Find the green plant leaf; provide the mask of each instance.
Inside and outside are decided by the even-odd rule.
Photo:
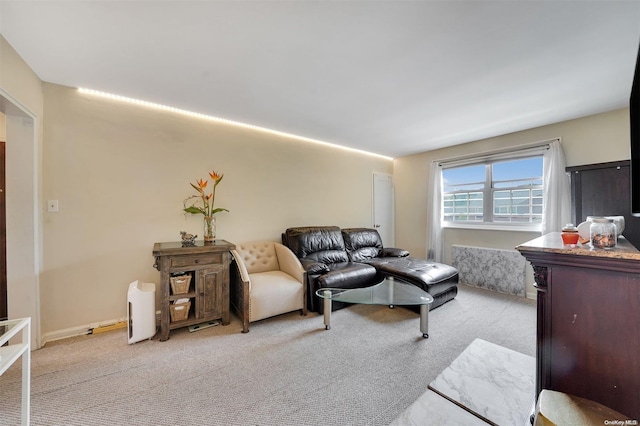
[[[191,206],[187,208],[182,209],[187,213],[196,214],[203,214],[204,216],[205,212],[203,210],[203,209],[193,206]]]

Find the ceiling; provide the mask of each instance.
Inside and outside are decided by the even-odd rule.
[[[640,38],[640,1],[177,1],[24,1],[0,0],[0,32],[43,81],[74,87],[83,87],[171,106],[394,157],[426,151],[621,108],[627,107]]]

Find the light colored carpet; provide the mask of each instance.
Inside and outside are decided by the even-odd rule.
[[[459,295],[452,301],[429,313],[429,339],[423,339],[419,331],[419,315],[403,308],[390,309],[384,306],[355,305],[332,313],[332,330],[324,330],[322,316],[312,313],[305,317],[292,313],[251,324],[249,334],[241,334],[241,323],[235,317],[229,327],[218,326],[191,333],[187,329],[173,330],[168,342],[144,341],[129,346],[123,330],[53,342],[32,354],[32,425],[386,425],[427,390],[427,386],[475,339],[479,338],[535,357],[536,310],[534,301],[461,285]],[[20,365],[13,365],[0,379],[0,423],[8,425],[19,424],[20,390]]]

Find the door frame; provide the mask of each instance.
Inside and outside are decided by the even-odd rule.
[[[31,317],[31,350],[41,348],[40,282],[42,251],[42,242],[41,190],[42,186],[41,165],[41,157],[42,147],[40,142],[41,120],[30,110],[0,87],[0,111],[6,115],[6,167],[5,171],[7,187],[6,191],[7,249],[7,287],[8,315],[10,319],[26,317]],[[22,196],[23,205],[13,205],[12,200],[20,190],[28,190],[31,194],[26,197]],[[11,162],[12,152],[20,152],[19,159]],[[24,144],[21,152],[14,144]],[[17,219],[22,217],[22,222],[14,223]],[[27,233],[19,234],[24,231],[26,225]],[[21,186],[25,178],[27,183]]]
[[[6,205],[5,188],[6,184],[5,163],[6,142],[0,139],[0,321],[8,319],[8,308],[7,277],[6,246]]]

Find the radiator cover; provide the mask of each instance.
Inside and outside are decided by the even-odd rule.
[[[525,296],[526,292],[525,267],[526,263],[525,259],[519,252],[512,250],[497,249],[456,245],[452,245],[452,265],[459,270],[459,281],[462,283],[491,290],[514,295]]]

